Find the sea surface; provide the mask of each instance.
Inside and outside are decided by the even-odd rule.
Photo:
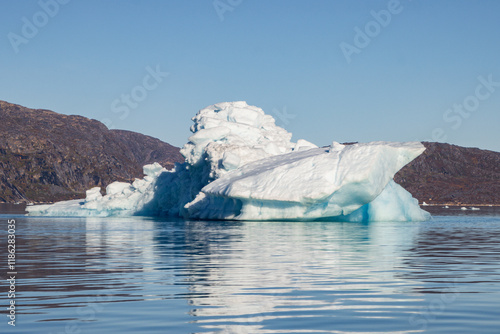
[[[0,248],[1,306],[0,333],[271,333],[500,333],[500,209],[483,207],[475,211],[469,210],[430,208],[434,215],[432,221],[413,223],[255,222],[192,221],[145,218],[70,218],[28,217],[10,212],[1,214]],[[8,221],[15,219],[15,244],[15,298],[7,298],[9,289],[7,259]],[[9,303],[15,300],[15,327],[8,324]]]

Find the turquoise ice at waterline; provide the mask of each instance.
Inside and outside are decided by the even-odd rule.
[[[292,143],[292,134],[275,124],[275,119],[259,108],[242,101],[220,103],[203,108],[193,119],[192,135],[180,151],[185,158],[184,164],[178,164],[171,170],[166,170],[157,163],[144,166],[145,177],[132,183],[116,182],[109,185],[103,197],[98,187],[88,190],[85,199],[60,202],[54,204],[30,206],[27,209],[30,215],[71,216],[178,216],[188,219],[236,220],[309,220],[326,219],[344,221],[425,221],[431,216],[419,207],[418,202],[404,189],[393,181],[395,173],[426,150],[420,142],[397,143],[393,142],[376,142],[345,145],[334,142],[329,147],[321,147],[302,139]]]

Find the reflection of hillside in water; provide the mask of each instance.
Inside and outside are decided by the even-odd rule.
[[[122,293],[113,293],[115,301],[126,300],[134,297],[134,291],[142,290],[133,281],[126,278],[129,274],[151,270],[153,227],[154,223],[149,221],[150,229],[145,231],[146,220],[140,219],[140,224],[125,224],[119,220],[97,218],[24,218],[20,216],[17,220],[17,268],[21,289],[19,295],[22,304],[40,308],[53,308],[70,306],[69,299],[75,297],[85,300],[89,298],[93,299],[112,290],[118,290]],[[96,299],[102,301],[109,301],[109,298]],[[56,221],[62,219],[62,224]],[[142,292],[138,294],[142,297]]]
[[[397,268],[401,267],[402,253],[411,245],[419,226],[377,223],[367,224],[346,223],[252,222],[241,223],[191,222],[186,229],[185,250],[189,258],[186,263],[186,282],[189,286],[189,303],[193,306],[190,314],[196,318],[196,322],[207,328],[220,328],[217,322],[225,322],[224,329],[237,333],[243,322],[246,330],[257,330],[266,319],[308,317],[308,312],[354,312],[375,318],[394,313],[395,304],[401,303],[401,309],[408,299],[398,299],[407,282],[397,278]],[[172,236],[162,236],[159,247],[163,247],[165,241],[172,242]],[[295,310],[301,316],[291,316]]]
[[[396,276],[401,279],[421,281],[421,286],[412,287],[413,292],[446,293],[457,289],[464,293],[485,292],[491,290],[491,283],[500,283],[500,272],[497,267],[500,260],[500,231],[498,227],[498,218],[483,217],[478,221],[471,223],[465,217],[461,224],[456,222],[456,217],[453,224],[445,223],[435,223],[423,224],[411,247],[409,247],[402,264],[406,269]],[[473,283],[466,286],[465,283]]]

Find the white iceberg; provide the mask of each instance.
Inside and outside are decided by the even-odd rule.
[[[305,140],[291,141],[292,134],[275,125],[275,120],[256,107],[240,101],[215,104],[202,110],[193,118],[192,135],[181,150],[186,162],[168,171],[157,164],[144,166],[145,179],[137,179],[131,184],[116,182],[106,187],[106,195],[102,196],[98,187],[88,190],[86,199],[62,202],[49,205],[28,206],[29,215],[59,215],[86,216],[171,215],[192,219],[273,220],[306,220],[324,219],[348,221],[419,221],[429,219],[430,215],[419,207],[417,200],[393,181],[394,174],[424,151],[424,146],[417,142],[403,143],[375,142],[363,144],[344,145],[334,142],[331,146],[321,148]]]

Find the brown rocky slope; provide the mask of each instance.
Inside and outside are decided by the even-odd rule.
[[[79,116],[68,116],[46,110],[32,109],[0,101],[0,202],[51,202],[75,198],[83,198],[87,189],[97,186],[103,187],[114,181],[132,181],[137,177],[142,177],[142,166],[149,163],[158,162],[169,169],[176,162],[184,161],[178,149],[155,138],[124,130],[108,130],[102,123]],[[395,181],[400,184],[422,203],[437,204],[489,204],[500,205],[500,153],[476,148],[466,148],[448,144],[424,142],[426,151],[396,174]]]
[[[500,153],[476,148],[467,148],[443,143],[425,142],[426,151],[398,172],[394,180],[410,192],[420,203],[425,202],[429,204],[452,204],[456,205],[467,204],[500,205]]]
[[[110,130],[101,122],[80,116],[59,114],[48,110],[32,109],[9,103],[0,100],[0,202],[49,202],[84,197],[87,189],[98,186],[104,187],[114,181],[132,181],[137,177],[143,177],[142,166],[149,163],[158,162],[168,168],[179,162],[184,160],[177,148],[152,137],[124,130]]]

